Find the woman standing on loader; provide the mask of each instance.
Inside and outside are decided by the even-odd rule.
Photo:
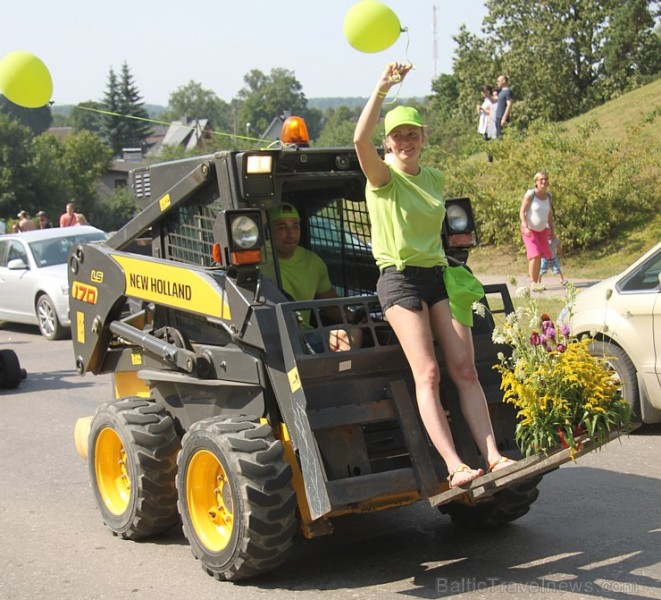
[[[462,412],[490,471],[496,471],[513,463],[498,451],[485,397],[477,375],[471,332],[472,314],[452,315],[443,273],[448,264],[442,245],[440,231],[446,208],[442,195],[443,175],[438,169],[420,166],[418,159],[427,136],[420,115],[413,107],[399,106],[387,113],[385,119],[386,149],[389,155],[387,163],[381,159],[371,139],[372,133],[377,124],[384,99],[392,86],[402,80],[413,66],[393,62],[385,68],[360,117],[354,135],[354,143],[361,167],[367,179],[366,194],[372,230],[372,251],[381,273],[377,286],[377,293],[386,317],[396,334],[412,370],[420,415],[434,445],[446,463],[450,487],[462,486],[485,473],[481,469],[468,467],[457,454],[446,415],[440,401],[440,370],[435,356],[433,343],[435,338],[442,349],[450,375],[458,390]]]

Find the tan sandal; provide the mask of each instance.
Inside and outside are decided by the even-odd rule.
[[[505,465],[503,468],[510,466],[518,462],[514,460],[505,456],[501,456],[501,457],[492,463],[489,464],[489,472],[492,473],[494,472],[494,469],[500,465]],[[499,470],[501,469],[496,469]]]
[[[447,478],[449,485],[450,489],[464,486],[483,474],[480,469],[471,469],[467,464],[461,463],[453,470],[449,474]],[[455,475],[462,472],[469,473],[476,473],[476,475],[470,479],[461,483],[456,486],[452,485],[452,480]]]

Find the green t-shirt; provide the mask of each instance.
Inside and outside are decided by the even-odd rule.
[[[319,294],[329,291],[332,287],[327,268],[324,262],[319,256],[303,247],[298,246],[290,259],[278,259],[283,289],[296,301],[303,301],[312,300]],[[262,266],[261,271],[276,282],[275,269],[272,261]],[[302,317],[305,324],[309,324],[310,318],[310,311],[303,311]]]
[[[366,187],[366,196],[371,225],[372,252],[377,264],[380,269],[394,265],[398,270],[402,270],[407,266],[425,267],[444,266],[448,264],[442,245],[441,228],[445,213],[445,204],[442,194],[444,179],[442,174],[437,168],[423,167],[418,175],[411,176],[390,165],[391,180],[381,188],[374,188],[368,183]]]
[[[278,259],[283,289],[298,301],[304,301],[314,299],[318,294],[326,292],[331,289],[332,285],[330,281],[327,267],[319,256],[303,247],[298,246],[290,259]]]

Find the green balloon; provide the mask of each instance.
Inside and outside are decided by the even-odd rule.
[[[399,18],[388,6],[375,0],[362,0],[351,7],[345,16],[344,25],[344,35],[352,47],[362,52],[371,53],[383,51],[392,45],[399,37],[401,30]]]
[[[51,76],[45,64],[37,56],[25,51],[14,51],[5,56],[0,62],[0,91],[13,103],[26,108],[38,108],[47,104],[51,99],[53,88]]]

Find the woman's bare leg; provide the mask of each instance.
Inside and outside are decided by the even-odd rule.
[[[496,463],[501,457],[496,442],[484,392],[479,381],[474,359],[474,352],[471,329],[452,319],[448,299],[433,305],[430,311],[431,321],[434,334],[442,349],[448,371],[457,389],[462,413],[480,450],[488,465]],[[504,462],[493,470],[508,466]]]
[[[433,443],[445,462],[450,474],[463,463],[455,449],[448,421],[440,401],[440,370],[435,356],[427,306],[423,304],[423,310],[417,311],[397,306],[390,307],[386,312],[386,316],[396,334],[410,365],[414,378],[417,402],[422,420]],[[462,485],[482,474],[482,470],[472,470],[468,472],[459,472],[452,479],[452,486]]]

